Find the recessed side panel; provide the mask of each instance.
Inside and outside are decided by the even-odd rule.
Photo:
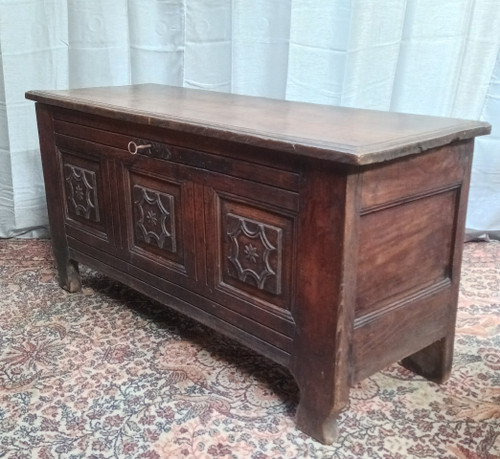
[[[452,249],[454,242],[456,211],[458,203],[459,188],[454,188],[429,196],[362,215],[360,223],[359,254],[356,311],[356,319],[382,312],[391,304],[411,295],[431,289],[450,281],[452,266]]]
[[[353,367],[352,382],[358,381],[381,369],[388,364],[406,357],[452,333],[456,305],[454,264],[458,208],[460,204],[461,187],[454,187],[425,197],[394,205],[362,215],[360,223],[358,278],[358,289],[355,313],[352,353]]]

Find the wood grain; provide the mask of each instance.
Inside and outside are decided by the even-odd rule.
[[[350,164],[369,164],[418,153],[443,145],[490,132],[490,126],[486,123],[445,118],[356,109],[270,99],[151,84],[107,88],[76,89],[60,91],[31,91],[26,94],[27,98],[69,109],[110,117],[124,121],[157,126],[199,135],[220,138],[260,146],[264,145],[294,154]]]

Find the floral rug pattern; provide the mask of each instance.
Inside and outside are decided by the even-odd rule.
[[[487,459],[500,458],[500,242],[465,244],[454,363],[450,380],[440,387],[394,364],[351,389],[350,403],[339,419],[340,439],[332,446],[322,445],[295,429],[294,416],[298,398],[296,383],[286,370],[216,333],[157,304],[96,272],[82,268],[83,292],[71,295],[58,287],[48,240],[0,240],[0,458],[253,458],[436,458]]]

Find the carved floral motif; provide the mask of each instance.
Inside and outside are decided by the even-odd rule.
[[[135,218],[136,238],[141,241],[159,248],[168,250],[175,253],[176,249],[174,202],[174,196],[144,187],[136,184],[133,189],[135,212]]]
[[[229,274],[234,276],[241,281],[273,294],[281,294],[282,229],[234,214],[229,213],[226,215],[227,221],[227,236],[230,242],[227,258],[234,269],[229,269]]]
[[[66,164],[64,168],[67,194],[67,203],[69,213],[93,222],[100,222],[97,192],[97,178],[95,172],[75,165]]]
[[[246,244],[244,250],[245,257],[253,263],[256,264],[259,256],[257,250],[258,249],[251,244]]]

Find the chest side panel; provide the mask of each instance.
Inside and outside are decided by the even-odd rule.
[[[464,222],[472,146],[468,141],[437,149],[424,155],[409,158],[365,171],[363,177],[358,255],[357,290],[354,327],[353,354],[355,362],[355,379],[359,380],[389,363],[402,358],[446,335],[455,313],[463,232],[461,228]]]

